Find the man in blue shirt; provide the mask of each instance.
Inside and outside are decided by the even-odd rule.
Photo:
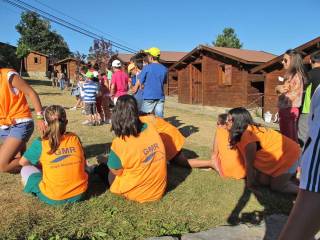
[[[160,49],[153,47],[145,51],[148,55],[149,64],[143,67],[140,76],[140,82],[143,87],[143,101],[141,111],[146,113],[150,113],[154,112],[155,116],[163,117],[164,103],[165,99],[164,92],[164,84],[166,80],[167,76],[167,68],[159,63],[160,55]]]

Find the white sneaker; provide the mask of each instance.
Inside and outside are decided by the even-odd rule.
[[[86,119],[83,123],[82,121],[82,125],[86,125],[91,122],[87,120]]]

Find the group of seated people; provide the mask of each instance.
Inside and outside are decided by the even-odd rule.
[[[241,107],[232,109],[226,114],[220,115],[217,124],[216,135],[214,140],[212,156],[210,160],[187,159],[181,152],[185,139],[178,129],[163,119],[152,114],[145,114],[138,111],[137,103],[134,97],[130,95],[119,96],[117,103],[112,112],[111,129],[116,136],[113,140],[109,154],[101,164],[105,164],[109,170],[104,173],[107,174],[111,192],[140,203],[158,200],[164,195],[167,183],[167,162],[175,163],[187,167],[213,167],[221,176],[239,179],[246,178],[247,187],[253,189],[259,184],[270,186],[272,190],[289,193],[297,193],[298,187],[291,180],[292,176],[296,173],[297,163],[300,153],[299,145],[292,140],[271,129],[265,128],[254,122],[250,114],[246,109]],[[73,133],[68,133],[66,129],[68,121],[64,107],[53,105],[45,108],[44,117],[47,127],[44,135],[40,138],[35,139],[31,145],[20,159],[20,163],[23,167],[21,171],[22,178],[25,185],[24,191],[37,195],[39,199],[49,204],[55,204],[78,201],[83,198],[88,186],[88,175],[86,171],[86,162],[83,149],[79,138]]]

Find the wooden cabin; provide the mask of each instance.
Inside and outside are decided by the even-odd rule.
[[[43,54],[39,52],[34,51],[30,51],[30,53],[24,59],[24,71],[22,74],[22,75],[31,77],[40,78],[45,78],[47,74],[48,68],[48,55]]]
[[[76,79],[76,73],[78,69],[78,60],[74,58],[68,58],[64,59],[55,63],[54,65],[54,69],[59,71],[61,74],[61,72],[65,74],[67,78],[71,80],[71,82],[74,82]]]
[[[170,79],[177,78],[178,84],[178,101],[181,103],[204,105],[226,107],[235,107],[240,106],[249,107],[262,106],[264,89],[264,79],[262,74],[251,74],[249,70],[274,58],[276,56],[267,52],[259,51],[199,45],[170,68],[170,74],[175,74],[168,77],[170,84]]]
[[[262,74],[265,78],[265,87],[264,108],[264,112],[269,111],[274,115],[278,110],[277,105],[278,97],[275,91],[275,87],[282,83],[278,79],[286,73],[281,63],[284,54],[283,54],[271,60],[252,69],[250,73],[257,74]],[[316,51],[320,50],[320,36],[306,43],[295,48],[295,50],[301,52],[304,56],[304,61],[307,65],[309,62],[310,54]]]

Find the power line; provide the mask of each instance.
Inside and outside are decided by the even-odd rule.
[[[102,40],[110,42],[114,47],[118,48],[127,52],[136,53],[137,51],[111,40],[104,38],[104,37],[87,30],[76,25],[68,22],[60,18],[53,15],[42,10],[32,6],[22,1],[16,0],[16,2],[8,0],[1,0],[17,8],[21,9],[25,11],[31,11],[35,12],[44,18],[55,23],[65,27],[79,33],[94,39]]]
[[[61,11],[46,4],[39,0],[34,0],[34,1],[47,8],[51,10],[67,17],[83,25],[95,30],[100,33],[108,36],[116,40],[120,41],[125,44],[130,46],[131,45],[127,42],[114,36],[99,29],[80,20],[69,15],[64,12]]]
[[[74,28],[77,28],[92,35],[98,37],[96,38],[101,39],[109,41],[113,45],[123,50],[131,51],[135,52],[137,51],[121,44],[116,42],[109,39],[104,38],[104,37],[90,31],[76,25],[64,20],[64,19],[57,17],[49,13],[31,5],[23,1],[17,0],[15,0],[15,1],[28,7],[34,9],[33,11],[40,12],[43,14],[47,15],[52,18],[56,19],[61,22],[65,24],[69,25]]]

